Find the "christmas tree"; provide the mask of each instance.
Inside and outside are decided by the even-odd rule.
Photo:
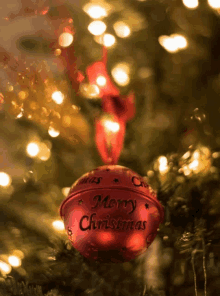
[[[1,4],[0,57],[0,132],[1,146],[0,179],[0,239],[0,296],[64,296],[68,295],[121,296],[180,296],[184,295],[207,296],[218,295],[220,272],[220,182],[220,127],[219,123],[220,65],[219,53],[220,0],[153,0],[113,1],[93,0],[89,1],[39,0],[10,0]],[[114,137],[124,127],[114,146],[118,165],[127,167],[138,173],[157,193],[157,198],[164,207],[165,217],[153,242],[145,252],[129,262],[115,263],[104,263],[89,260],[73,247],[67,235],[59,212],[59,208],[74,182],[84,174],[102,165],[104,160],[96,123],[98,119],[112,131]],[[123,125],[116,124],[103,104],[107,97],[111,108],[124,116]]]

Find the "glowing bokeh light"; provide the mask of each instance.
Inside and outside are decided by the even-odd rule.
[[[65,197],[66,196],[69,194],[70,188],[71,187],[66,187],[62,188],[62,193]]]
[[[101,75],[97,77],[96,81],[99,86],[105,86],[106,84],[106,78],[103,76]]]
[[[120,21],[116,22],[113,26],[113,27],[117,36],[121,38],[123,38],[128,37],[131,33],[130,27],[127,24],[122,21]]]
[[[172,53],[173,52],[177,52],[178,50],[178,46],[173,38],[171,38],[168,36],[160,36],[158,40],[159,40],[159,42],[167,51]]]
[[[20,250],[14,250],[13,253],[13,255],[21,259],[25,258],[24,257],[24,253]]]
[[[104,46],[109,47],[113,46],[114,45],[116,40],[114,36],[111,34],[104,34],[103,38],[103,42]]]
[[[52,223],[52,224],[55,230],[59,231],[63,231],[65,228],[64,223],[62,221],[58,220],[57,220]]]
[[[187,41],[185,37],[181,35],[177,34],[173,34],[172,36],[171,34],[171,38],[173,38],[176,43],[178,47],[178,49],[183,49],[187,47]]]
[[[38,158],[43,161],[47,161],[50,157],[51,156],[51,152],[47,145],[45,143],[41,143],[40,148],[39,155],[38,153]]]
[[[18,95],[19,99],[24,100],[28,97],[28,92],[26,91],[19,91]]]
[[[62,103],[64,99],[64,94],[63,96],[62,92],[58,91],[54,91],[56,92],[53,92],[52,97],[53,101],[57,103],[58,104],[62,104]]]
[[[186,39],[184,36],[177,34],[172,34],[171,36],[167,36],[163,35],[158,38],[158,40],[161,46],[165,48],[168,52],[174,53],[180,51],[178,50],[186,48],[188,44]]]
[[[220,157],[220,153],[218,152],[214,152],[212,155],[213,158],[215,159]]]
[[[80,87],[80,91],[84,97],[91,99],[93,98],[97,98],[100,93],[100,91],[99,87],[95,84],[81,84]]]
[[[159,164],[159,170],[161,174],[163,174],[167,173],[169,169],[168,165],[168,161],[166,157],[164,156],[162,156],[158,158]]]
[[[36,143],[32,142],[28,144],[26,150],[29,156],[34,157],[36,157],[38,154],[40,150],[39,147],[40,146]]]
[[[17,267],[21,265],[21,261],[20,258],[19,258],[16,256],[9,256],[8,259],[9,264],[14,267]]]
[[[83,7],[83,9],[91,18],[95,19],[99,19],[107,16],[107,12],[105,8],[102,6],[97,4],[89,3],[87,4]]]
[[[20,118],[23,117],[24,111],[24,110],[25,109],[21,108],[21,112],[18,114],[16,118]]]
[[[197,170],[197,169],[199,165],[199,161],[196,159],[191,163],[189,165],[189,169],[193,170]]]
[[[56,130],[52,127],[49,127],[48,132],[48,133],[51,137],[55,137],[59,136],[60,132]]]
[[[88,27],[89,32],[94,35],[96,36],[100,35],[104,33],[106,29],[106,26],[104,22],[100,21],[94,21],[90,23]]]
[[[119,65],[115,66],[111,72],[112,75],[117,84],[122,85],[120,86],[125,86],[129,84],[130,80],[129,75],[129,69],[127,65],[123,64],[117,64]]]
[[[60,34],[59,39],[59,45],[62,47],[67,47],[71,45],[74,39],[74,38],[72,34],[67,32],[62,32],[64,33]]]
[[[186,176],[190,175],[191,171],[188,166],[184,166],[183,168],[183,172],[185,176]]]
[[[190,151],[188,151],[181,157],[184,159],[185,159],[189,158],[191,154]]]
[[[211,5],[209,6],[215,9],[219,9],[220,7],[220,0],[208,0],[208,4]]]
[[[10,185],[11,183],[11,178],[8,174],[4,172],[0,172],[0,186],[6,187]]]
[[[2,261],[0,261],[0,268],[1,272],[5,274],[9,274],[10,273],[12,268],[11,267],[10,265]]]
[[[193,158],[195,159],[199,159],[200,158],[200,154],[199,150],[196,150],[193,154]]]
[[[94,36],[94,38],[95,42],[96,42],[101,45],[103,45],[103,35],[98,35],[100,36]]]
[[[194,9],[198,7],[199,3],[198,0],[182,0],[183,4],[188,8],[190,9]]]
[[[120,127],[119,123],[109,120],[104,120],[104,125],[107,130],[111,132],[115,133],[119,131]]]

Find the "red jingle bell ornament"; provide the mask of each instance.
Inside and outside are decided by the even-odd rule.
[[[130,261],[145,251],[155,238],[159,224],[163,222],[164,211],[162,206],[157,199],[156,194],[140,175],[125,167],[117,165],[104,165],[85,174],[81,177],[73,184],[67,197],[63,202],[60,208],[60,214],[64,222],[68,236],[73,246],[86,258],[106,263],[111,262],[116,263]]]

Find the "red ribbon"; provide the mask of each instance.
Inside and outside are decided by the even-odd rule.
[[[102,100],[102,109],[105,114],[104,117],[98,118],[95,122],[96,132],[95,139],[98,150],[101,157],[104,163],[109,164],[117,164],[121,152],[123,148],[126,124],[126,122],[134,117],[135,113],[134,93],[130,92],[128,96],[120,96],[120,92],[118,88],[112,83],[111,79],[108,74],[106,67],[107,55],[107,51],[105,47],[103,49],[103,61],[99,61],[87,67],[86,73],[90,84],[97,84],[97,78],[102,75],[106,80],[105,85],[99,86],[100,92],[99,94]],[[105,117],[106,114],[111,116],[111,120],[114,124],[118,124],[119,129],[117,131],[117,127],[114,131],[111,131],[111,126],[106,128],[106,123],[109,119]]]
[[[114,118],[114,123],[118,123],[119,125],[119,129],[117,132],[107,131],[104,120],[100,119],[96,119],[95,124],[96,130],[95,141],[99,152],[102,159],[104,163],[109,164],[117,164],[121,151],[123,147],[125,132],[126,125],[124,121]]]

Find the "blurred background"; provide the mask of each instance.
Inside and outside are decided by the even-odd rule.
[[[220,100],[220,0],[117,0],[104,1],[24,0],[9,0],[0,3],[0,158],[0,295],[51,296],[82,295],[155,296],[211,296],[218,295],[220,287],[220,185],[219,180],[220,158],[220,126],[219,122]],[[83,174],[103,164],[95,142],[95,118],[109,119],[102,109],[103,92],[108,79],[118,96],[126,98],[133,90],[136,113],[133,118],[127,122],[124,143],[118,163],[137,172],[157,191],[158,198],[165,208],[165,219],[155,240],[146,252],[132,261],[119,264],[103,264],[86,260],[69,242],[59,212],[59,206],[67,195],[72,184]],[[89,74],[88,67],[99,61],[105,62],[106,69],[99,73],[93,67]],[[103,45],[107,50],[107,56],[103,54]]]

